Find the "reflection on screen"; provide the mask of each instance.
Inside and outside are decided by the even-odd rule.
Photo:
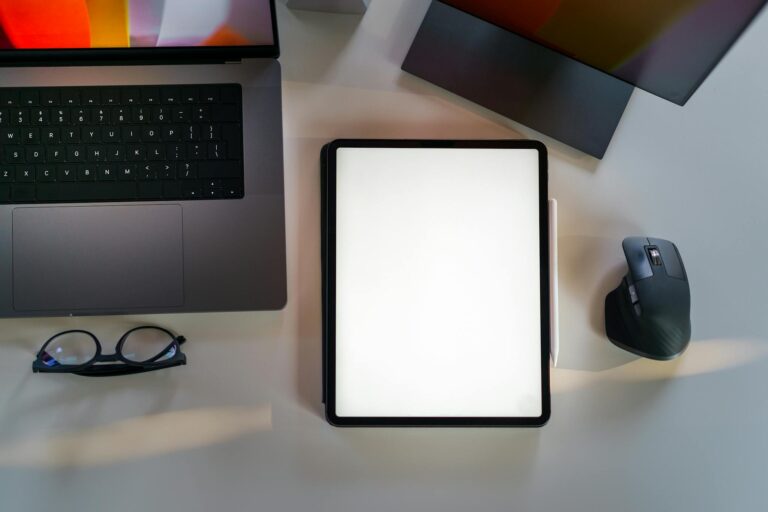
[[[66,49],[150,47],[245,46],[273,45],[272,20],[269,0],[0,0],[0,49]]]
[[[546,45],[558,51],[678,103],[682,102],[692,93],[751,20],[765,4],[767,0],[645,0],[641,2],[608,0],[443,0],[448,4]]]

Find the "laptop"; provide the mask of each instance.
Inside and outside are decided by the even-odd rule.
[[[286,302],[286,266],[281,91],[278,36],[274,0],[64,0],[47,4],[42,2],[0,2],[0,181],[0,317],[129,314],[282,309]]]

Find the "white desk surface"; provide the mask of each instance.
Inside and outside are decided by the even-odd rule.
[[[551,194],[559,199],[562,345],[559,368],[552,374],[552,420],[541,430],[468,429],[342,430],[327,426],[321,412],[321,351],[318,154],[323,143],[338,137],[459,138],[538,137],[534,132],[399,71],[400,66],[428,4],[428,0],[375,0],[364,17],[290,11],[278,5],[283,51],[289,304],[284,312],[0,321],[0,510],[154,511],[523,510],[537,511],[758,510],[768,509],[768,376],[768,275],[765,268],[768,251],[767,80],[768,14],[760,17],[683,109],[641,91],[635,92],[604,161],[596,161],[544,137],[550,151]],[[666,363],[640,360],[612,346],[602,332],[602,299],[623,274],[621,238],[637,233],[672,239],[680,248],[691,280],[693,342],[681,359]],[[89,328],[103,340],[115,339],[130,326],[149,322],[159,323],[187,336],[188,366],[151,374],[99,380],[31,374],[33,354],[50,334],[66,328]]]

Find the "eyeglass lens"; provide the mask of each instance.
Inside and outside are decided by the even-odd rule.
[[[127,360],[132,362],[141,363],[146,362],[151,360],[160,354],[163,354],[154,362],[161,362],[171,358],[175,355],[177,350],[175,345],[168,348],[170,344],[174,341],[173,337],[161,330],[152,328],[142,328],[134,331],[128,335],[123,344],[121,350],[122,356]]]
[[[49,367],[54,367],[60,365],[81,365],[90,361],[96,356],[97,350],[97,346],[95,340],[87,334],[78,332],[73,332],[60,335],[50,341],[50,343],[46,346],[42,355],[42,360],[45,365]]]

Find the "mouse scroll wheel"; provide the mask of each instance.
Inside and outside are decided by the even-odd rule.
[[[651,260],[651,263],[655,266],[660,266],[662,265],[662,261],[661,257],[660,252],[657,248],[650,248],[648,252]]]

